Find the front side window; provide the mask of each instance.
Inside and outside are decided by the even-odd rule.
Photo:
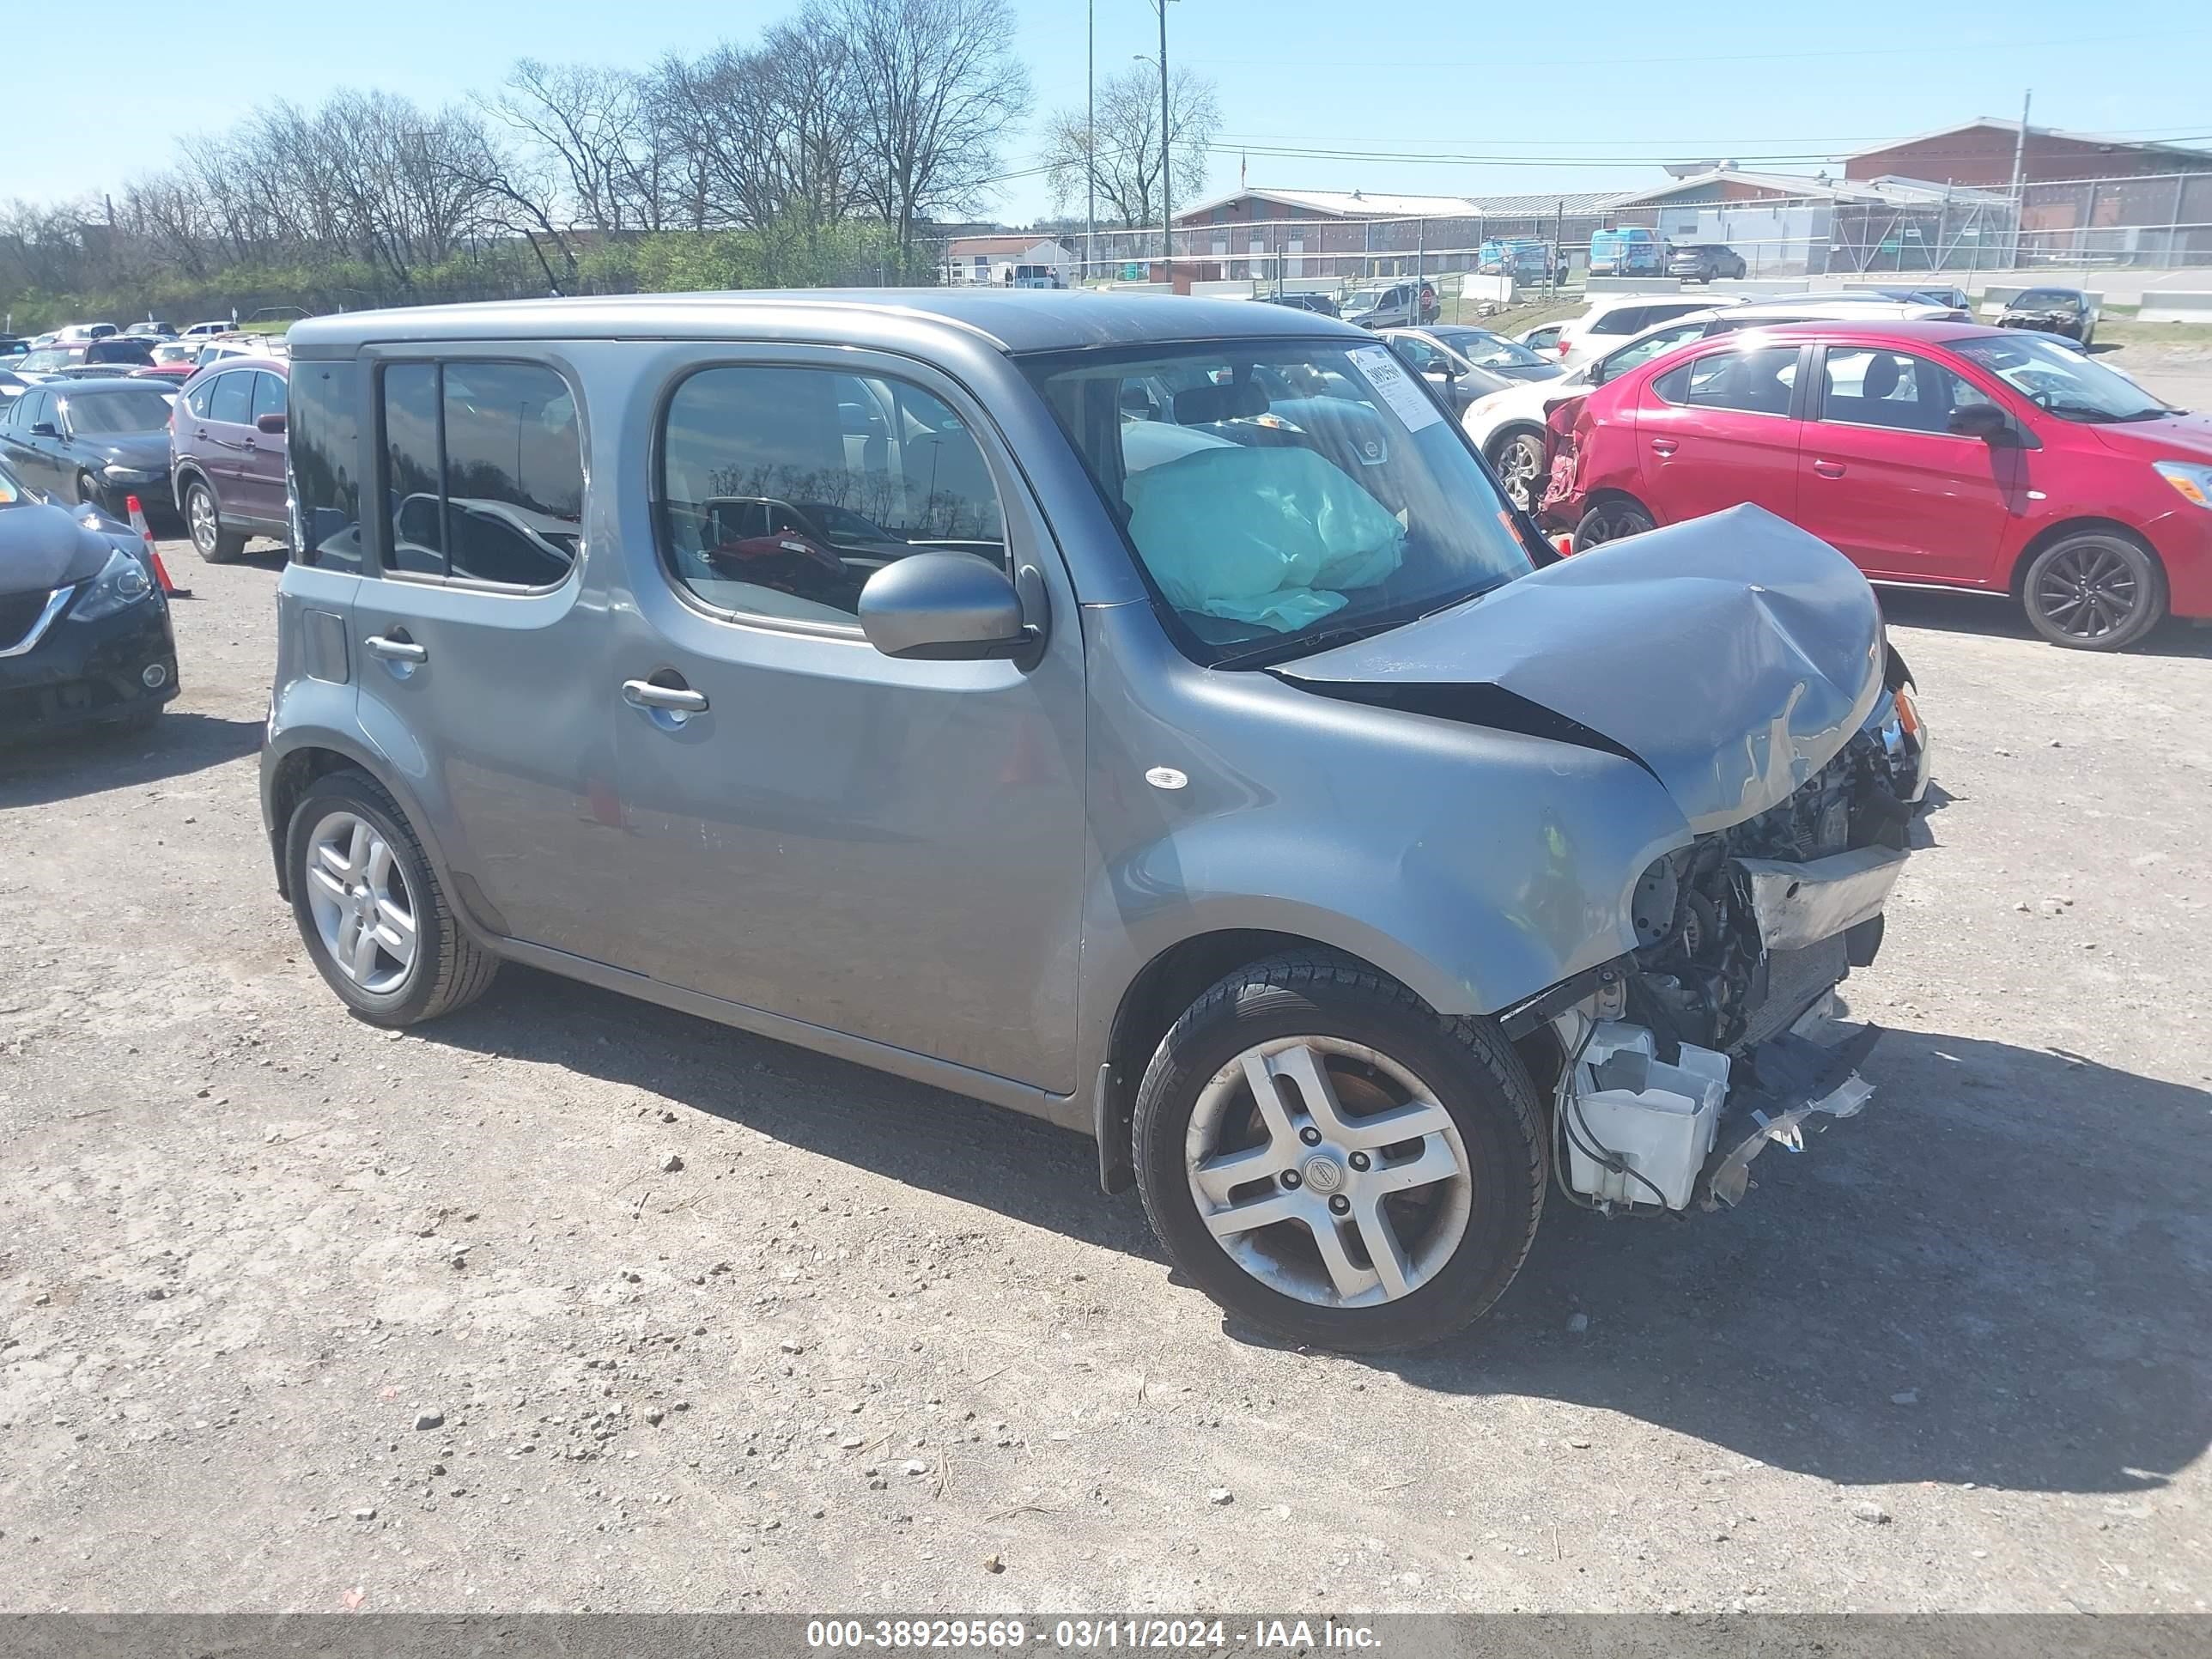
[[[1533,568],[1504,502],[1436,399],[1383,347],[1307,341],[1196,343],[1115,354],[1088,352],[1029,359],[1023,366],[1068,437],[1163,605],[1178,645],[1194,659],[1212,666],[1257,666],[1394,626],[1497,588]],[[1142,385],[1163,418],[1128,419],[1127,390]]]
[[[1942,366],[1911,354],[1877,349],[1829,347],[1823,372],[1821,420],[1928,433],[1946,433],[1953,409],[1990,401],[1984,394]]]
[[[584,480],[577,409],[565,381],[551,369],[531,364],[453,362],[392,364],[382,374],[383,484],[391,528],[390,562],[398,571],[515,587],[544,588],[560,585],[580,551]]]
[[[709,607],[737,615],[854,629],[860,590],[874,571],[916,550],[963,551],[1004,565],[1006,556],[1004,513],[982,452],[961,417],[930,392],[902,380],[799,368],[732,367],[702,369],[684,380],[670,400],[659,444],[662,554],[678,583]]]
[[[2045,411],[2063,419],[2086,423],[2128,422],[2159,419],[2178,412],[2154,398],[2131,380],[2082,355],[2021,330],[1954,342],[1948,348],[1967,362],[1995,375]]]
[[[361,447],[357,409],[358,368],[355,362],[295,360],[290,369],[287,448],[295,511],[294,558],[299,562],[353,571],[361,569],[360,488]]]
[[[1674,404],[1770,415],[1788,415],[1801,349],[1794,344],[1705,353],[1656,378],[1650,388],[1661,400]]]
[[[1391,340],[1392,348],[1403,361],[1418,373],[1439,372],[1445,365],[1437,350],[1425,342],[1412,336],[1401,336]]]
[[[2081,295],[2078,291],[2061,289],[2031,289],[2021,295],[2014,303],[2015,308],[2032,310],[2051,310],[2077,313],[2081,309]]]

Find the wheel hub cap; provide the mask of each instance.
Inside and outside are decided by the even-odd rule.
[[[1336,1309],[1375,1305],[1413,1293],[1440,1273],[1459,1248],[1471,1218],[1473,1189],[1468,1158],[1456,1125],[1428,1085],[1406,1066],[1378,1051],[1331,1036],[1271,1040],[1237,1056],[1210,1080],[1194,1105],[1186,1144],[1186,1173],[1200,1218],[1230,1259],[1273,1289],[1309,1304]]]
[[[390,844],[373,823],[354,813],[336,811],[319,821],[309,837],[304,881],[310,911],[327,959],[343,977],[376,994],[394,991],[406,981],[417,955],[417,922],[410,890]]]

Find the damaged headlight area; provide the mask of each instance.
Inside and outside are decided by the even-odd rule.
[[[1872,1091],[1853,1069],[1880,1032],[1836,1020],[1834,989],[1855,967],[1870,966],[1881,943],[1884,904],[1902,869],[1928,781],[1926,739],[1908,685],[1892,684],[1864,726],[1826,766],[1774,808],[1656,860],[1638,880],[1631,908],[1638,948],[1592,976],[1578,1002],[1543,1006],[1565,1054],[1553,1097],[1556,1165],[1569,1196],[1602,1208],[1683,1209],[1738,1201],[1748,1185],[1748,1164],[1769,1143],[1800,1150],[1808,1119],[1856,1115]]]

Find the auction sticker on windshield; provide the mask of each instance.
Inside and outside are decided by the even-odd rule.
[[[1443,418],[1438,408],[1409,375],[1387,348],[1376,346],[1354,349],[1349,355],[1370,386],[1411,431],[1417,432]]]

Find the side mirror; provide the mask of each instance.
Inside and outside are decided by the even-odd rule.
[[[287,416],[285,413],[271,412],[257,416],[255,422],[256,429],[262,434],[272,435],[280,435],[285,433],[287,427]]]
[[[48,421],[41,421],[33,424],[30,429],[30,435],[40,437],[58,438],[61,435],[58,428],[54,422]]]
[[[880,568],[864,585],[858,600],[859,620],[865,635],[878,650],[893,658],[935,660],[970,660],[1023,656],[1041,641],[1040,629],[1024,623],[1021,601],[1014,583],[1000,567],[970,554],[933,551],[915,553]]]
[[[2014,435],[2009,419],[2002,410],[1994,404],[1972,404],[1954,408],[1948,417],[1947,430],[1954,434],[1978,438],[1993,445],[2011,442]]]

